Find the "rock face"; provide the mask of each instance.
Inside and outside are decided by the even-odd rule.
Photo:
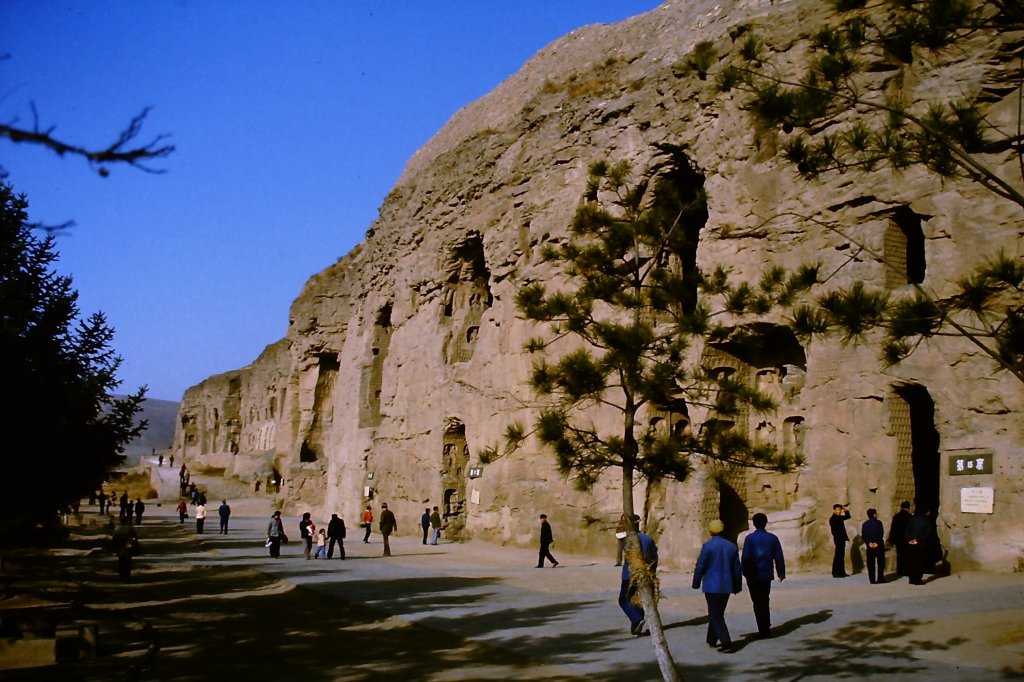
[[[886,279],[885,267],[852,251],[849,242],[795,215],[840,221],[874,248],[918,234],[926,269],[923,285],[940,294],[998,247],[1020,256],[1021,210],[971,183],[939,180],[919,169],[827,176],[808,184],[753,130],[740,93],[718,94],[711,84],[673,68],[700,41],[710,40],[727,52],[738,27],[756,27],[774,48],[798,55],[808,33],[830,11],[818,0],[670,0],[658,9],[620,24],[579,29],[544,49],[489,95],[463,109],[410,161],[360,246],[309,281],[290,311],[289,333],[246,368],[212,377],[185,392],[174,447],[178,462],[216,462],[260,491],[276,494],[287,512],[341,513],[352,525],[363,506],[387,501],[405,531],[414,527],[424,506],[438,505],[447,514],[448,536],[530,545],[537,541],[537,514],[548,513],[561,548],[614,553],[613,527],[622,507],[618,477],[610,473],[590,492],[581,492],[556,472],[553,456],[533,443],[510,458],[481,467],[477,453],[499,441],[509,420],[530,421],[526,339],[545,331],[517,317],[513,296],[524,282],[551,279],[554,274],[538,255],[543,245],[562,239],[584,189],[589,164],[604,157],[646,167],[658,142],[684,146],[700,174],[709,207],[697,259],[706,269],[722,262],[754,281],[769,262],[792,266],[820,260],[835,284]],[[635,492],[649,529],[659,537],[663,563],[690,567],[710,519],[720,517],[737,532],[755,511],[766,511],[794,567],[828,566],[827,518],[834,501],[851,504],[851,538],[873,506],[887,525],[900,500],[920,497],[939,507],[939,532],[955,567],[1011,570],[1021,566],[1022,451],[1024,441],[1022,384],[994,367],[964,339],[949,338],[923,348],[895,368],[883,369],[874,349],[816,340],[804,347],[775,327],[779,339],[763,357],[738,358],[707,348],[706,361],[736,372],[777,396],[777,413],[750,419],[752,433],[804,454],[809,464],[791,475],[698,467],[689,481],[640,485]],[[971,53],[918,65],[905,78],[910,97],[931,97],[1003,79],[995,41],[979,38]],[[994,514],[962,512],[961,488],[994,488]],[[990,116],[1010,124],[1018,92],[994,88]],[[957,462],[990,457],[993,473],[950,475]],[[989,160],[1019,185],[1009,155]]]

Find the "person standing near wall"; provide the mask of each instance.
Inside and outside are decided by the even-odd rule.
[[[861,535],[866,548],[867,567],[869,582],[873,584],[885,582],[885,548],[884,544],[885,536],[883,524],[877,517],[877,511],[872,508],[867,510],[868,520],[862,524]]]
[[[902,501],[898,512],[892,518],[888,538],[889,544],[895,548],[896,556],[896,572],[898,578],[907,574],[907,549],[906,526],[913,517],[910,511],[911,505],[909,501]]]
[[[844,578],[849,576],[845,570],[845,548],[849,538],[845,526],[845,521],[851,518],[850,513],[843,504],[833,504],[833,512],[829,520],[830,530],[834,544],[834,554],[832,568],[832,578]]]

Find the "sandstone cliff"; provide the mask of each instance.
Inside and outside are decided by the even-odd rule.
[[[518,286],[554,276],[538,257],[541,245],[561,239],[584,189],[588,165],[599,158],[626,159],[643,169],[658,142],[684,146],[698,171],[709,207],[697,260],[706,268],[721,262],[754,280],[768,262],[792,266],[820,259],[836,283],[885,278],[882,266],[851,253],[849,243],[802,220],[772,217],[795,213],[842,221],[879,249],[891,231],[910,220],[923,234],[927,261],[926,285],[940,293],[1000,245],[1020,256],[1021,212],[970,183],[943,182],[919,170],[825,177],[808,185],[777,157],[772,140],[755,136],[741,94],[718,94],[711,83],[681,74],[676,64],[700,41],[712,40],[724,54],[742,31],[758,29],[784,64],[830,11],[818,0],[670,0],[658,9],[617,25],[584,27],[545,48],[489,95],[461,110],[409,163],[359,247],[309,280],[291,309],[287,337],[271,346],[250,366],[205,380],[184,395],[174,449],[179,462],[216,461],[264,492],[268,478],[284,478],[279,497],[288,512],[341,513],[353,524],[362,506],[386,501],[409,529],[424,506],[438,504],[449,515],[449,535],[523,544],[535,543],[538,512],[549,514],[561,547],[614,552],[610,530],[621,509],[618,482],[613,475],[585,494],[556,473],[552,456],[534,446],[473,473],[481,449],[496,442],[510,419],[528,420],[530,355],[521,350],[526,339],[542,331],[517,317],[513,301]],[[940,532],[957,566],[1014,569],[1024,554],[1018,535],[1024,400],[1019,382],[997,373],[968,343],[954,339],[923,349],[895,368],[883,370],[873,349],[815,341],[804,348],[783,333],[772,357],[713,357],[776,394],[778,414],[750,422],[752,431],[805,454],[809,465],[791,475],[699,469],[689,482],[644,486],[637,490],[648,525],[660,538],[664,563],[690,566],[711,517],[742,525],[754,511],[767,511],[794,565],[819,559],[827,542],[826,518],[833,502],[851,503],[857,528],[866,508],[875,506],[886,523],[895,503],[916,494],[914,466],[927,466],[941,514]],[[921,98],[1005,79],[994,42],[980,37],[970,52],[917,68],[907,94]],[[965,453],[991,453],[995,473],[968,477],[946,475],[949,459]],[[978,485],[995,488],[995,514],[961,513],[960,488]],[[1011,123],[1016,89],[1000,88],[990,114]]]

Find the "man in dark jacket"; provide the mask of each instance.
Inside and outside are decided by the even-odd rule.
[[[552,564],[552,567],[557,567],[559,563],[550,553],[550,545],[553,544],[553,535],[551,527],[547,520],[547,514],[540,514],[541,525],[540,532],[540,545],[538,563],[537,568],[543,568],[545,559],[549,560]]]
[[[392,511],[388,509],[388,505],[384,502],[381,506],[382,509],[379,522],[379,529],[382,535],[384,548],[383,556],[392,556],[389,542],[389,538],[392,533],[398,530],[396,517]]]
[[[344,540],[347,533],[344,521],[336,514],[332,514],[327,529],[328,545],[327,558],[332,559],[336,543],[339,549],[339,559],[345,560],[345,555]]]
[[[917,507],[913,518],[906,524],[905,535],[908,544],[907,561],[907,574],[911,585],[923,585],[923,575],[925,568],[928,548],[934,533],[934,526],[922,508]]]
[[[708,609],[709,621],[706,640],[709,646],[718,646],[718,650],[723,653],[734,653],[730,635],[725,621],[724,614],[731,594],[738,594],[742,588],[741,569],[737,546],[721,534],[725,528],[721,520],[716,519],[711,521],[708,528],[712,537],[703,545],[695,567],[692,588],[703,590]]]
[[[231,513],[231,509],[226,500],[222,500],[222,505],[218,508],[219,520],[220,521],[219,528],[220,534],[228,534],[229,519]]]
[[[422,544],[426,545],[429,530],[431,525],[430,522],[430,508],[425,508],[423,513],[421,516],[422,540]]]
[[[781,583],[785,578],[785,565],[783,551],[778,537],[766,530],[767,516],[762,513],[755,513],[752,520],[755,530],[746,536],[743,546],[741,562],[742,570],[746,578],[760,637],[765,638],[770,636],[771,625],[770,620],[770,588],[776,572]]]
[[[898,578],[907,574],[906,559],[907,551],[906,526],[913,517],[910,511],[910,501],[903,501],[900,506],[900,510],[894,515],[891,524],[888,539],[889,544],[895,548],[896,554],[896,572]]]
[[[866,548],[868,576],[870,584],[885,583],[885,561],[884,530],[882,522],[877,519],[877,511],[872,508],[867,510],[868,519],[862,526],[861,535]]]
[[[841,504],[836,503],[833,507],[833,513],[829,520],[830,529],[835,548],[831,575],[835,578],[849,577],[845,570],[845,547],[849,539],[845,526],[845,521],[851,518],[850,512]]]

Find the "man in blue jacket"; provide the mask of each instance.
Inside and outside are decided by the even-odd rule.
[[[776,572],[781,583],[785,578],[785,565],[783,551],[778,536],[766,531],[767,517],[764,513],[755,513],[752,520],[755,530],[746,536],[743,546],[741,560],[742,571],[746,579],[760,638],[770,637],[771,624],[770,619],[770,591]]]
[[[634,582],[630,569],[629,554],[627,551],[625,561],[622,567],[620,592],[618,602],[621,608],[630,621],[630,631],[635,637],[643,634],[645,624],[644,613],[642,607],[632,602],[639,586]],[[653,577],[657,570],[658,558],[656,542],[648,535],[639,531],[638,524],[641,516],[633,514],[633,525],[637,528],[637,532],[641,553],[647,569]]]
[[[870,584],[885,583],[885,550],[884,546],[885,536],[882,522],[877,517],[877,511],[873,508],[867,510],[868,520],[863,523],[861,531],[862,539],[866,547],[868,576]]]
[[[724,617],[730,594],[738,594],[742,588],[741,568],[736,544],[721,536],[724,529],[722,521],[715,519],[709,525],[709,531],[713,537],[703,545],[696,564],[692,586],[695,590],[702,588],[708,608],[709,622],[706,642],[713,647],[718,646],[718,650],[723,653],[735,653]]]

